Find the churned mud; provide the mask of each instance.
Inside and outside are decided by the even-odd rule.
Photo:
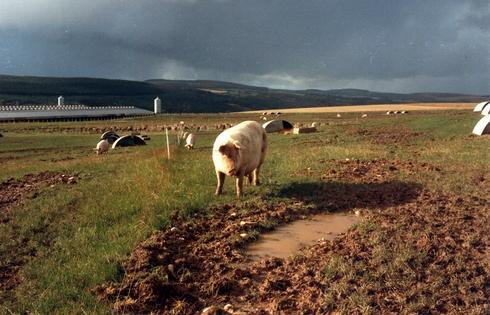
[[[375,144],[390,145],[409,145],[413,143],[424,134],[420,132],[416,132],[412,131],[406,127],[399,126],[397,127],[391,127],[386,126],[382,127],[372,127],[368,129],[360,129],[353,131],[354,135]]]
[[[247,298],[246,302],[236,304],[249,313],[326,313],[341,310],[354,313],[360,309],[369,310],[374,313],[419,313],[486,314],[488,310],[489,260],[488,251],[490,244],[488,231],[490,205],[488,201],[474,197],[462,198],[455,196],[444,196],[425,191],[416,199],[406,204],[386,209],[378,213],[369,211],[365,218],[366,225],[330,242],[326,241],[304,250],[302,254],[285,261],[268,261],[275,264],[275,268],[263,264],[251,277],[261,275],[257,290]]]
[[[32,199],[38,197],[42,188],[47,187],[54,187],[60,184],[65,184],[69,185],[77,183],[79,179],[78,175],[74,174],[65,174],[58,172],[44,172],[37,174],[29,174],[19,179],[12,178],[0,183],[0,225],[5,224],[11,224],[12,213],[18,207],[25,203],[28,199]],[[12,247],[8,255],[1,256],[6,260],[0,260],[0,298],[9,291],[15,288],[19,282],[18,271],[28,258],[35,255],[35,250],[30,249],[27,245],[30,239],[14,239],[17,235],[12,235],[11,243],[19,245]],[[12,231],[16,231],[17,227],[13,226]],[[5,243],[1,245],[7,246]]]
[[[328,168],[321,172],[321,178],[328,180],[336,180],[345,182],[370,183],[382,182],[389,178],[395,178],[398,172],[402,172],[408,175],[413,175],[417,173],[436,172],[443,172],[441,167],[424,162],[407,161],[399,160],[376,159],[372,160],[352,160],[348,159],[346,160],[324,160],[322,161]]]
[[[71,184],[75,184],[78,179],[77,175],[72,175],[55,172],[50,172],[49,171],[36,174],[28,174],[20,179],[16,179],[12,178],[4,182],[0,183],[0,212],[8,211],[19,205],[26,199],[36,198],[39,193],[39,189],[43,187],[54,185],[61,183]],[[4,219],[9,218],[5,216]]]
[[[155,233],[137,246],[123,267],[124,275],[119,283],[107,283],[95,289],[99,298],[112,301],[114,311],[123,313],[194,314],[206,310],[206,314],[323,314],[331,312],[422,313],[485,314],[488,310],[489,292],[490,204],[486,196],[490,191],[488,187],[483,195],[463,196],[448,195],[423,189],[420,185],[383,179],[383,175],[398,169],[408,171],[422,167],[437,167],[407,162],[406,161],[327,161],[322,182],[293,183],[276,192],[276,196],[287,197],[288,202],[270,204],[266,198],[245,204],[219,206],[212,208],[209,215],[199,215],[191,219],[173,218],[174,226]],[[361,214],[357,227],[330,240],[323,238],[285,258],[266,258],[255,260],[245,251],[270,230],[278,229],[325,212],[356,212]],[[351,163],[355,163],[358,170],[353,170]],[[344,162],[350,165],[343,170]]]

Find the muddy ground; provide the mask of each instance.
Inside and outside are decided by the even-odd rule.
[[[397,127],[391,126],[385,126],[383,127],[373,127],[366,129],[356,129],[352,134],[363,139],[375,144],[391,145],[400,146],[406,146],[415,143],[424,133],[420,132],[416,132],[412,131],[406,127],[398,126]]]
[[[60,184],[75,184],[79,179],[78,175],[74,174],[65,174],[58,172],[43,172],[38,174],[29,174],[19,179],[12,178],[0,183],[0,225],[11,223],[12,216],[12,212],[25,203],[29,199],[37,198],[40,194],[43,188],[50,187],[54,187]],[[8,255],[1,255],[6,259],[0,261],[0,299],[4,293],[13,290],[19,282],[18,271],[23,264],[31,257],[36,255],[36,250],[26,245],[30,239],[25,239],[13,240],[10,241],[18,243],[18,246],[12,246],[9,251]],[[15,223],[12,231],[16,230]],[[7,248],[1,248],[7,251]],[[1,245],[7,246],[5,243]]]
[[[139,244],[123,267],[124,275],[120,283],[108,283],[96,289],[98,297],[112,301],[114,311],[123,313],[194,314],[213,306],[207,313],[294,314],[314,314],[334,312],[359,313],[421,313],[483,314],[489,311],[490,265],[489,249],[490,245],[490,203],[486,197],[490,191],[488,185],[482,185],[480,193],[470,196],[454,196],[426,190],[419,185],[391,180],[391,173],[401,170],[407,173],[425,169],[436,172],[441,171],[437,166],[409,162],[378,160],[368,161],[333,161],[326,161],[321,181],[306,183],[293,183],[276,194],[291,199],[290,203],[270,204],[266,196],[248,204],[219,206],[212,209],[209,216],[197,216],[191,220],[174,217],[174,227],[154,233],[151,237]],[[348,211],[361,211],[361,221],[357,227],[331,241],[321,241],[288,259],[268,259],[253,263],[244,251],[246,245],[256,239],[260,232],[321,212]]]
[[[35,198],[39,195],[39,190],[43,187],[54,185],[61,183],[74,184],[77,180],[77,175],[70,175],[57,172],[51,172],[48,171],[37,174],[26,174],[23,178],[19,179],[10,178],[10,179],[0,183],[0,212],[5,212],[18,206],[26,199]],[[6,215],[4,218],[8,218]]]
[[[407,175],[413,175],[422,172],[426,173],[435,172],[439,173],[444,171],[441,167],[424,162],[396,160],[378,159],[363,161],[356,159],[353,160],[347,159],[345,160],[322,160],[321,162],[327,166],[327,169],[322,171],[320,175],[322,179],[336,181],[345,181],[357,183],[373,183],[385,181],[391,178],[396,178],[400,171]]]

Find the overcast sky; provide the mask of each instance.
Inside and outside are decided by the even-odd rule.
[[[263,86],[295,89],[312,88],[326,89],[339,88],[359,88],[380,91],[405,92],[433,91],[490,94],[490,0],[482,0],[217,0],[0,0],[0,74],[54,76],[79,76],[143,80],[155,78],[176,79],[206,79],[230,81]]]

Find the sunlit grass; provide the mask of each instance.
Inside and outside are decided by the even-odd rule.
[[[303,122],[320,121],[328,124],[321,127],[317,133],[300,135],[287,135],[273,134],[269,136],[269,152],[262,169],[263,185],[259,187],[245,186],[245,198],[236,202],[233,179],[227,177],[222,197],[213,196],[216,181],[211,156],[211,146],[218,131],[199,132],[195,150],[189,151],[175,147],[175,134],[171,132],[172,160],[167,160],[163,132],[151,132],[148,146],[110,151],[107,155],[96,156],[92,150],[98,140],[98,134],[27,131],[37,126],[64,128],[78,127],[86,123],[66,123],[1,125],[2,130],[7,130],[6,137],[0,139],[0,180],[48,170],[80,174],[81,178],[77,185],[45,188],[38,198],[28,201],[25,206],[13,212],[9,224],[0,225],[0,256],[3,260],[23,245],[20,255],[35,249],[36,255],[27,259],[27,264],[21,268],[22,283],[14,292],[15,298],[3,302],[11,311],[48,314],[95,313],[109,313],[109,307],[103,302],[97,301],[92,291],[98,285],[107,281],[117,281],[121,275],[121,266],[134,246],[155,230],[170,226],[172,214],[190,218],[195,213],[208,211],[210,203],[253,203],[258,196],[272,196],[274,191],[292,182],[318,180],[327,160],[361,159],[395,159],[431,163],[441,168],[439,173],[398,174],[398,179],[422,184],[426,187],[455,192],[467,192],[472,190],[474,177],[488,169],[490,139],[486,137],[471,137],[470,133],[476,117],[470,112],[420,113],[394,117],[386,117],[379,114],[370,115],[368,119],[359,119],[357,114],[346,114],[340,121],[331,114],[287,114],[286,119]],[[373,144],[352,131],[387,126],[395,130],[398,126],[421,134],[412,145]],[[213,124],[219,121],[257,119],[256,115],[243,115],[233,114],[228,116],[202,115],[175,116],[153,122],[168,123],[183,120],[199,123]],[[362,313],[370,313],[362,291],[348,298]],[[345,271],[335,269],[338,264],[334,259],[325,272],[326,277]],[[143,119],[118,122],[107,122],[107,125],[119,124],[152,123]],[[402,263],[404,253],[393,254],[394,264]],[[89,125],[100,126],[105,122],[88,122]],[[343,289],[340,283],[335,289],[341,293]],[[309,175],[308,168],[317,172]],[[369,230],[369,225],[358,227]]]

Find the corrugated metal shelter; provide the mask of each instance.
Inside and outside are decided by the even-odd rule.
[[[121,136],[117,135],[114,131],[107,131],[103,133],[100,138],[102,140],[106,140],[111,144],[112,144]]]
[[[481,112],[490,102],[486,101],[484,102],[479,103],[475,106],[474,111],[475,112]]]
[[[487,104],[483,109],[481,113],[481,115],[485,115],[485,116],[490,114],[490,105]]]
[[[480,119],[473,129],[473,134],[479,135],[490,134],[490,115],[487,115]]]
[[[140,145],[144,145],[147,143],[141,137],[134,135],[127,135],[119,138],[113,143],[112,148],[113,150],[117,147],[124,147]]]
[[[293,129],[295,127],[291,123],[285,120],[272,120],[263,124],[263,127],[267,133],[279,132]]]

